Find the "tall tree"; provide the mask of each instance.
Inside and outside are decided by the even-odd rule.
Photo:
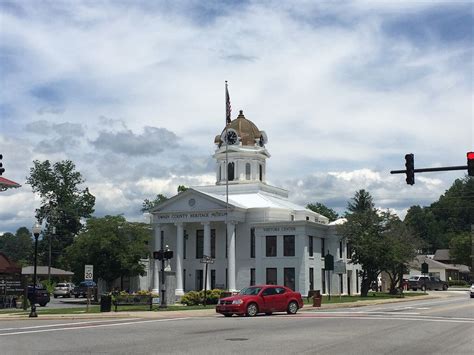
[[[148,225],[143,223],[133,223],[127,222],[123,216],[106,216],[102,218],[90,218],[87,222],[87,227],[75,239],[73,244],[67,248],[64,258],[64,262],[67,263],[71,270],[75,272],[75,276],[79,282],[83,274],[85,264],[89,264],[94,265],[94,277],[104,279],[108,284],[118,278],[123,281],[123,277],[130,276],[143,275],[145,271],[144,266],[140,263],[140,259],[148,256],[149,252],[148,244],[151,238],[151,232]]]
[[[157,194],[154,200],[145,199],[142,205],[141,211],[144,212],[149,212],[163,202],[169,199],[168,198],[168,197],[162,194]]]
[[[451,240],[449,244],[450,253],[450,258],[454,260],[455,263],[460,264],[467,265],[471,265],[471,256],[474,251],[472,240],[472,235],[469,231],[455,235]]]
[[[377,214],[370,194],[364,190],[358,190],[355,195],[348,203],[348,208],[349,212],[346,215],[347,222],[342,225],[338,226],[338,233],[344,237],[351,246],[352,252],[352,262],[361,265],[361,296],[367,296],[371,283],[377,280],[377,277],[381,270],[383,251],[383,239],[381,235],[383,228],[382,218]]]
[[[334,210],[328,207],[321,203],[318,202],[314,203],[310,203],[305,207],[328,218],[330,222],[337,220],[339,217],[338,213]]]
[[[41,200],[41,206],[36,211],[36,217],[41,223],[46,219],[46,227],[43,233],[43,239],[40,245],[41,255],[47,255],[48,242],[51,237],[52,252],[52,263],[54,266],[62,251],[68,246],[72,244],[74,236],[81,230],[82,226],[81,219],[90,217],[94,210],[95,198],[89,191],[87,187],[82,189],[80,187],[84,180],[80,172],[76,171],[74,163],[68,160],[57,162],[52,165],[48,159],[42,162],[35,160],[34,165],[30,170],[30,174],[27,178],[27,183],[31,185],[34,192],[40,196]],[[53,234],[53,226],[55,230]]]
[[[408,272],[408,264],[416,255],[420,244],[420,240],[414,236],[405,224],[395,215],[385,212],[382,216],[384,228],[382,232],[381,256],[380,260],[381,264],[381,270],[385,271],[388,275],[390,280],[390,287],[389,292],[395,294],[398,286],[399,286],[404,274]]]
[[[30,264],[32,263],[33,245],[32,236],[29,230],[25,227],[22,227],[17,230],[15,234],[9,233],[7,232],[0,236],[0,251],[7,255],[10,259],[14,261],[23,266]]]

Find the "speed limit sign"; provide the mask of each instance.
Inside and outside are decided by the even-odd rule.
[[[93,280],[93,265],[85,265],[84,280]]]

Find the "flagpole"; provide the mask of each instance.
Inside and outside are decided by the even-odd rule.
[[[228,85],[226,80],[225,82],[225,96],[226,110],[226,114],[225,137],[224,135],[225,141],[225,165],[226,187],[226,205],[225,222],[226,234],[227,256],[227,260],[229,257],[229,253],[228,230],[228,170],[229,172],[228,165],[228,144],[227,140],[228,126],[228,99],[229,101],[228,92]],[[230,280],[229,275],[227,275],[227,280]],[[228,272],[230,272],[230,268],[228,266]],[[227,289],[229,289],[229,285],[227,283]]]

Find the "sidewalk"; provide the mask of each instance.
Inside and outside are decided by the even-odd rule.
[[[28,318],[28,314],[0,314],[0,321],[7,320],[56,320],[65,319],[69,320],[90,319],[109,319],[132,318],[150,319],[173,318],[208,317],[217,315],[213,306],[209,306],[209,309],[189,310],[165,311],[136,311],[112,312],[80,314],[61,314],[41,315],[40,313],[38,318]],[[324,304],[320,307],[314,307],[311,305],[304,305],[302,311],[313,311],[346,308],[361,307],[371,305],[375,305],[387,303],[395,303],[419,300],[434,299],[440,298],[453,297],[453,295],[448,293],[442,293],[430,294],[422,296],[413,297],[382,299],[364,300],[352,302],[328,304]]]

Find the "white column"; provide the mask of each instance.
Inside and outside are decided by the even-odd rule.
[[[236,291],[236,257],[235,253],[236,249],[235,247],[236,241],[235,229],[236,223],[234,222],[228,222],[227,226],[228,244],[228,287],[229,291]]]
[[[159,294],[159,260],[155,259],[153,259],[153,285],[152,292],[158,294]],[[160,248],[161,229],[161,225],[157,224],[155,224],[154,229],[154,244],[153,242],[154,250],[152,251],[158,251]]]
[[[203,222],[202,224],[204,227],[204,237],[203,250],[203,254],[210,257],[211,255],[211,235],[210,222]],[[202,264],[203,266],[203,271],[204,279],[202,280],[207,280],[207,289],[210,289],[211,285],[210,284],[210,265],[208,265],[207,270],[207,276],[205,273],[206,268],[206,264]]]
[[[177,228],[176,261],[176,288],[175,295],[180,296],[184,295],[183,284],[183,257],[184,251],[183,253],[184,239],[184,229],[183,224],[184,223],[180,222],[175,224]]]

